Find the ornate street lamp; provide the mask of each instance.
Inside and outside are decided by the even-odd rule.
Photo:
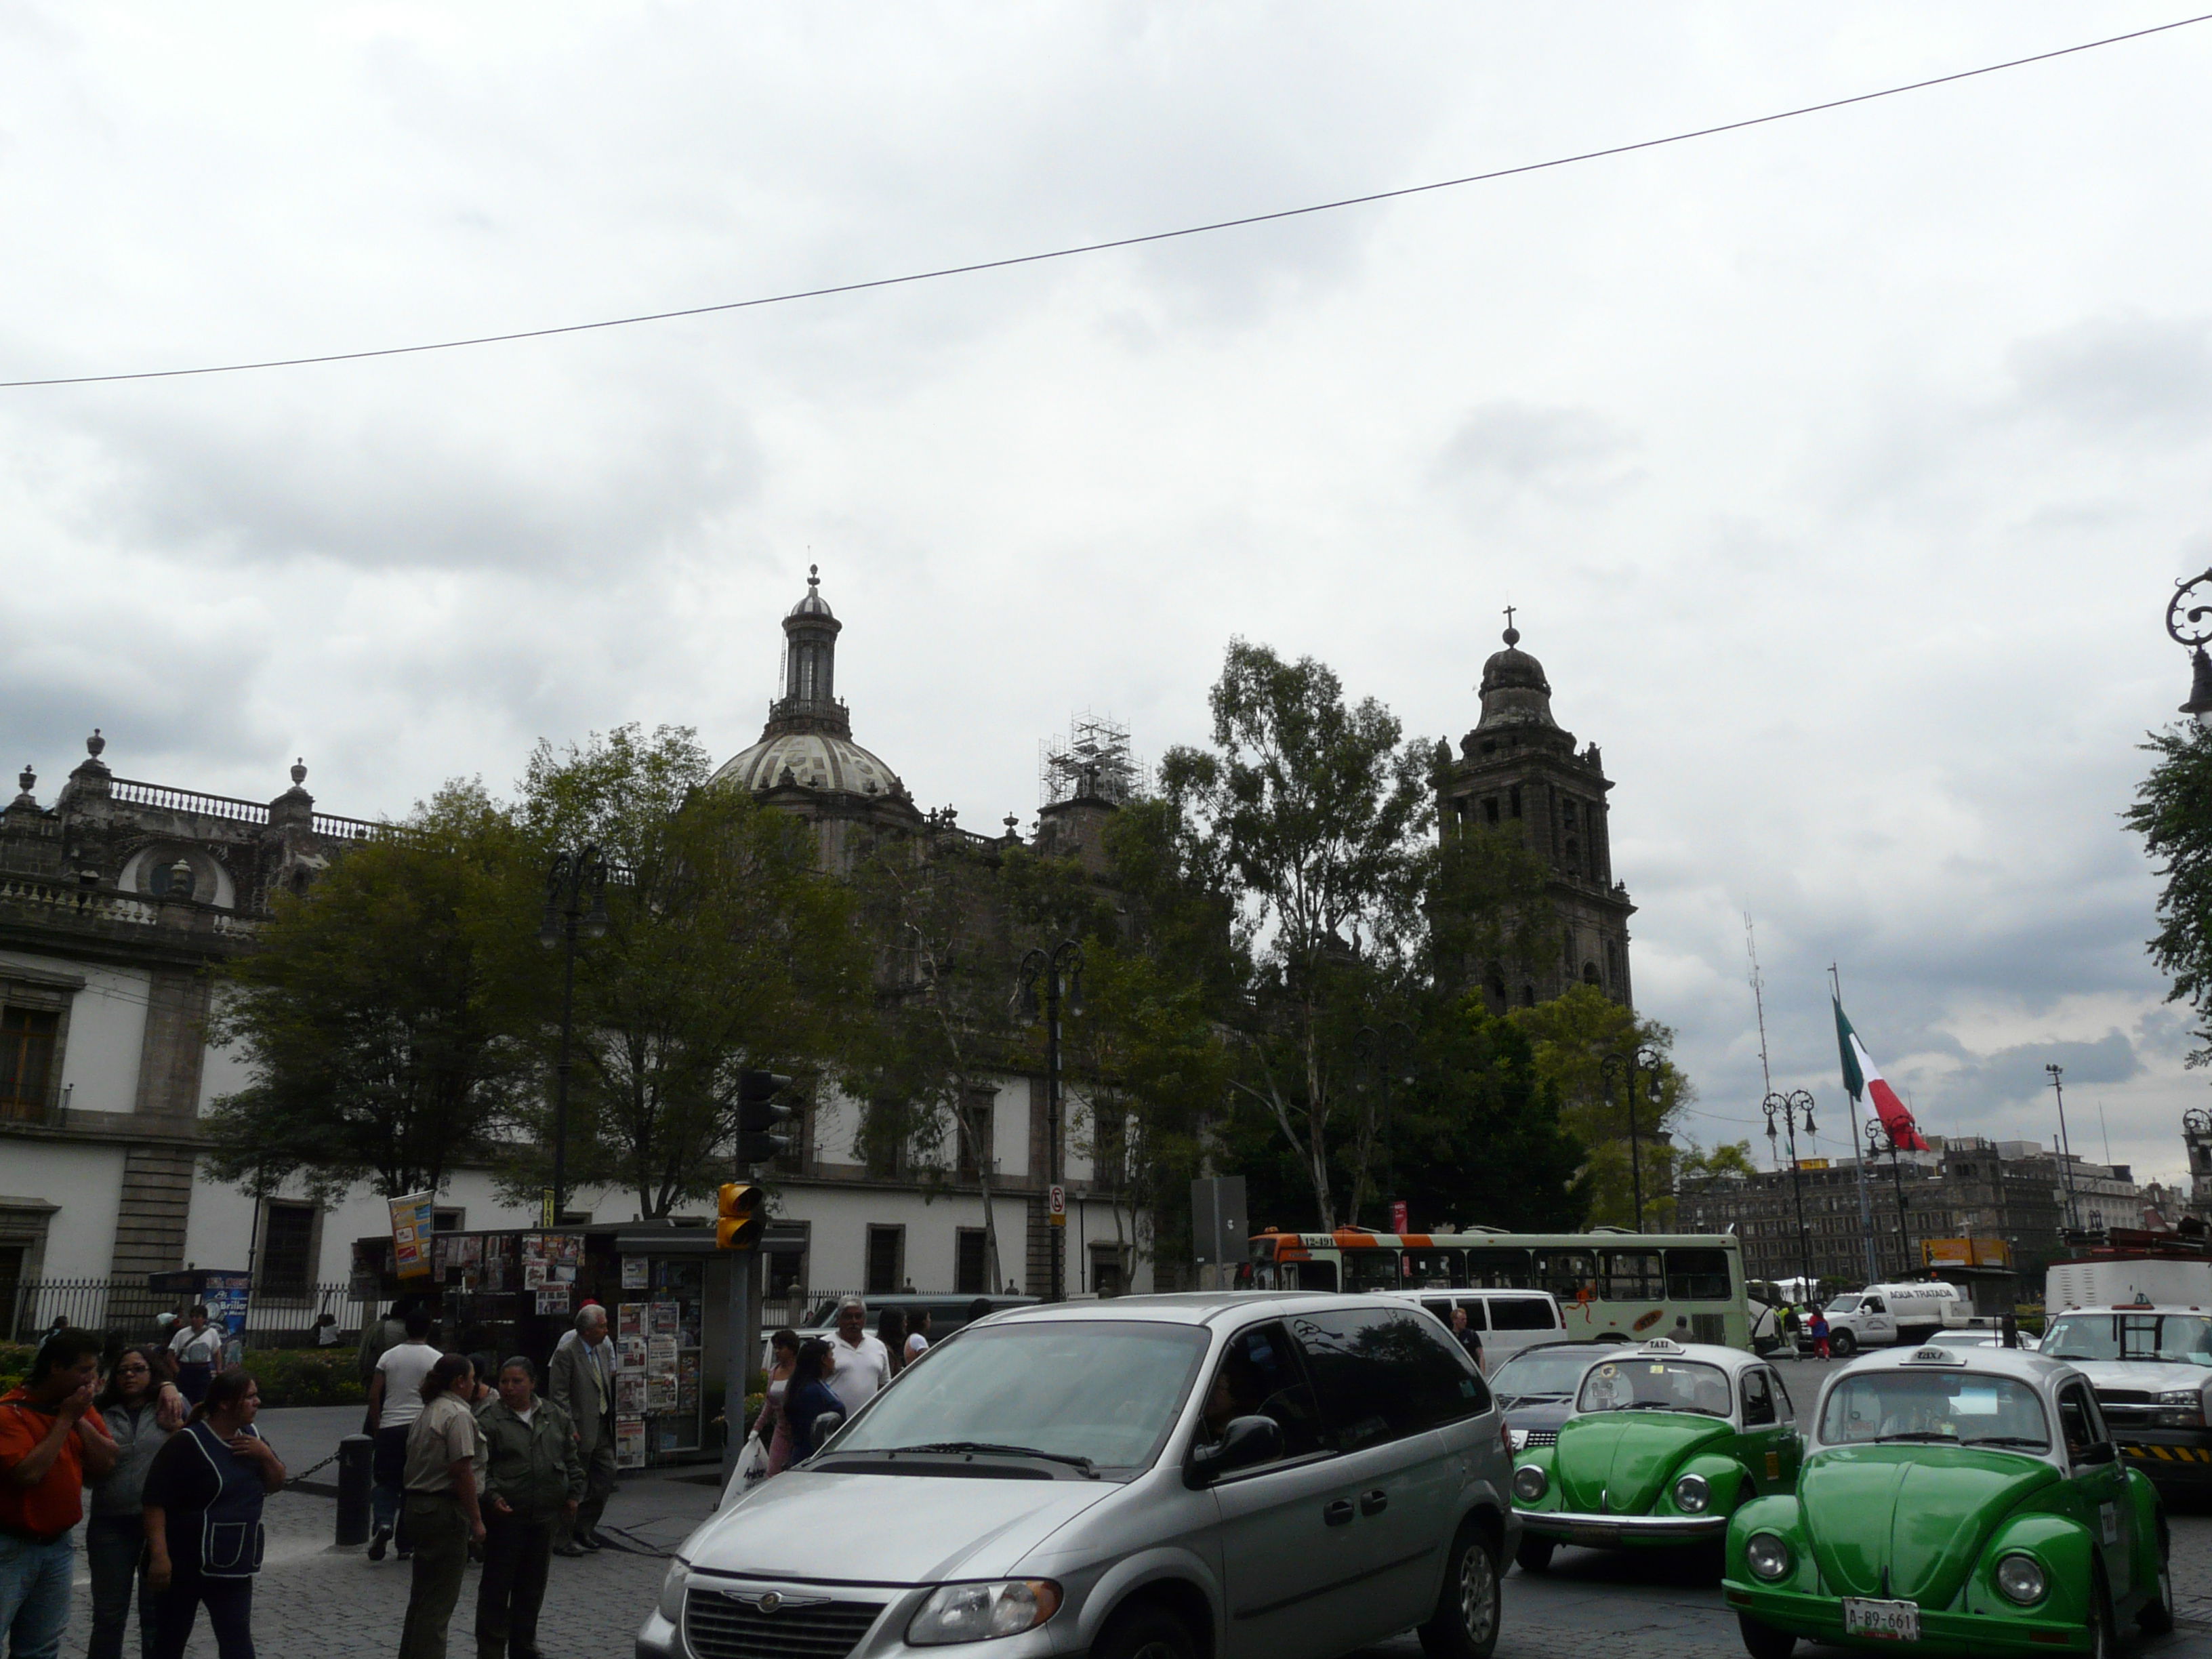
[[[2209,657],[2204,646],[2212,639],[2212,605],[2185,605],[2193,590],[2212,580],[2212,568],[2196,577],[2176,581],[2176,592],[2167,608],[2166,624],[2171,638],[2191,650],[2192,681],[2190,697],[2177,711],[2194,717],[2200,726],[2212,729],[2212,657]]]
[[[1062,1162],[1063,1126],[1060,1054],[1060,1019],[1062,1010],[1079,1018],[1084,1012],[1081,992],[1082,951],[1078,941],[1065,939],[1050,951],[1033,947],[1023,957],[1016,999],[1034,1020],[1042,1013],[1046,1030],[1048,1183],[1055,1188],[1063,1185]],[[1065,1214],[1051,1218],[1049,1301],[1058,1302],[1065,1297]],[[1042,982],[1042,1012],[1037,991]]]
[[[1902,1183],[1900,1153],[1903,1149],[1885,1124],[1878,1119],[1869,1121],[1864,1125],[1868,1156],[1871,1158],[1886,1153],[1891,1160],[1899,1222],[1901,1277],[1909,1279],[1912,1273],[1906,1202]]]
[[[556,1079],[553,1172],[549,1208],[541,1224],[550,1228],[560,1226],[567,1194],[567,1148],[575,958],[578,939],[600,939],[608,932],[609,920],[604,900],[608,864],[597,843],[586,843],[580,850],[557,852],[550,860],[545,881],[545,905],[538,939],[545,947],[564,946],[561,1035]]]
[[[1656,1097],[1660,1084],[1662,1059],[1653,1048],[1641,1046],[1625,1057],[1617,1054],[1605,1055],[1601,1062],[1601,1074],[1609,1092],[1613,1080],[1622,1077],[1625,1069],[1625,1094],[1632,1150],[1632,1186],[1636,1231],[1640,1234],[1645,1230],[1640,1176],[1640,1140],[1636,1098],[1639,1071],[1648,1077]]]
[[[1809,1136],[1818,1133],[1814,1116],[1815,1102],[1809,1091],[1800,1090],[1788,1093],[1769,1092],[1760,1107],[1766,1119],[1765,1134],[1770,1142],[1770,1158],[1776,1157],[1777,1121],[1780,1121],[1790,1160],[1799,1245],[1801,1296],[1818,1300],[1811,1269],[1809,1237],[1805,1222],[1800,1165],[1794,1136],[1801,1121]]]

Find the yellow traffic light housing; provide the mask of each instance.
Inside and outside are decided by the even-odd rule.
[[[717,1247],[723,1249],[747,1250],[757,1248],[765,1223],[763,1188],[747,1182],[729,1182],[720,1187],[718,1198]]]

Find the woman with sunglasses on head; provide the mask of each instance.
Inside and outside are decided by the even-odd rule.
[[[129,1613],[137,1591],[142,1652],[151,1653],[154,1614],[140,1575],[146,1539],[140,1504],[147,1474],[161,1446],[184,1424],[187,1407],[174,1388],[163,1379],[158,1357],[152,1346],[125,1346],[94,1402],[118,1449],[115,1467],[91,1486],[85,1545],[93,1610],[86,1659],[121,1659]]]

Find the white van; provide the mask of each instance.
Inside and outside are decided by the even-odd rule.
[[[1846,1358],[1863,1347],[1918,1343],[1942,1328],[1968,1324],[1972,1303],[1957,1286],[1937,1280],[1870,1285],[1861,1292],[1839,1295],[1824,1310],[1829,1324],[1831,1352]]]
[[[1468,1327],[1480,1335],[1485,1370],[1492,1370],[1518,1351],[1537,1343],[1559,1340],[1565,1335],[1564,1314],[1555,1297],[1542,1291],[1519,1289],[1429,1289],[1384,1292],[1415,1300],[1449,1328],[1455,1306],[1467,1309]]]

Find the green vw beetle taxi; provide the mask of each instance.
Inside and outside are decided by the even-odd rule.
[[[1516,1559],[1525,1571],[1543,1571],[1559,1544],[1612,1547],[1700,1545],[1717,1551],[1736,1509],[1759,1493],[1789,1491],[1796,1475],[1802,1447],[1787,1393],[1778,1373],[1762,1359],[1740,1350],[1660,1339],[1608,1356],[1584,1372],[1573,1414],[1560,1426],[1554,1446],[1528,1449],[1516,1462],[1512,1499],[1525,1528]]]
[[[2119,1462],[2087,1379],[2065,1363],[2012,1350],[1929,1346],[1863,1359],[1830,1378],[1809,1426],[1809,1449],[1794,1494],[1763,1497],[1739,1510],[1728,1529],[1723,1587],[1753,1659],[1786,1659],[1797,1640],[1990,1654],[2081,1650],[2107,1659],[2124,1617],[2155,1633],[2171,1629],[2174,1619],[2165,1516],[2154,1487]]]

